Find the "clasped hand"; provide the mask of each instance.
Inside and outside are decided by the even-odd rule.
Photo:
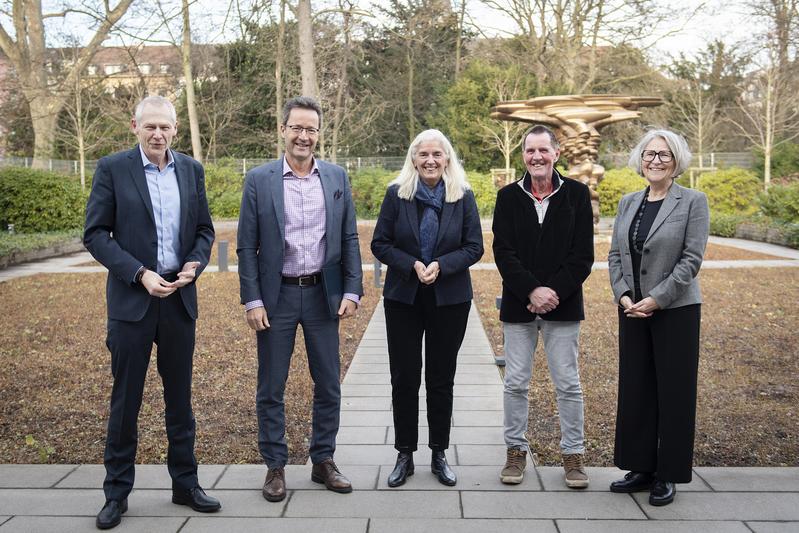
[[[630,297],[625,295],[619,301],[620,305],[623,307],[625,315],[630,318],[646,318],[651,317],[654,311],[660,309],[656,301],[651,297],[644,298],[635,304]]]
[[[534,289],[528,296],[529,304],[528,302],[527,308],[531,313],[544,314],[555,309],[559,303],[559,299],[557,294],[552,288],[541,286]]]
[[[429,265],[425,266],[421,261],[416,261],[414,265],[414,269],[420,281],[424,284],[428,285],[433,283],[437,278],[440,272],[439,262],[433,260]]]
[[[172,294],[179,288],[185,286],[194,281],[196,274],[196,269],[200,266],[200,262],[196,261],[185,262],[181,271],[177,274],[178,278],[175,282],[168,282],[155,272],[147,269],[141,277],[141,283],[150,295],[164,298]]]

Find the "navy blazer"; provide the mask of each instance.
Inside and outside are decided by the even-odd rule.
[[[152,299],[143,286],[133,281],[136,273],[142,265],[153,271],[157,270],[157,233],[150,195],[138,145],[131,150],[116,153],[102,158],[98,161],[86,210],[86,219],[83,242],[89,252],[109,270],[106,293],[108,318],[126,321],[137,321],[143,318]],[[180,249],[178,254],[182,265],[190,261],[198,261],[197,278],[209,262],[211,247],[214,240],[214,230],[207,202],[202,165],[190,157],[173,151],[180,201]],[[195,282],[177,289],[188,314],[192,319],[197,319],[197,299]]]
[[[238,226],[237,251],[239,262],[240,297],[242,305],[257,300],[263,301],[268,317],[275,310],[279,297],[284,259],[285,221],[283,178],[283,157],[252,169],[246,174]],[[325,265],[340,264],[342,274],[341,295],[329,295],[340,300],[344,293],[363,295],[361,262],[354,205],[349,180],[345,169],[316,158],[324,196],[326,225],[326,248]]]
[[[471,190],[466,190],[460,200],[451,203],[445,202],[441,214],[433,260],[439,263],[440,275],[433,285],[438,306],[458,304],[470,301],[473,295],[468,267],[478,262],[484,253],[481,224],[474,195]],[[419,235],[419,218],[415,200],[405,200],[398,197],[399,185],[391,185],[386,192],[374,232],[371,247],[374,256],[388,267],[383,293],[385,298],[408,304],[413,304],[420,282],[412,266],[417,260],[421,261],[421,247]]]

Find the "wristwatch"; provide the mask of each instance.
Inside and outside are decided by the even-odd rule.
[[[147,270],[145,266],[142,266],[136,273],[134,278],[134,282],[137,284],[141,283],[141,280],[143,276],[146,271]]]

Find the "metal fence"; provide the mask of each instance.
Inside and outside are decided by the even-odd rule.
[[[713,152],[702,154],[701,158],[695,153],[690,166],[697,169],[706,169],[708,170],[718,168],[739,167],[749,169],[753,168],[754,164],[754,158],[750,152]],[[629,158],[629,153],[613,153],[602,156],[602,162],[607,165],[617,168],[626,166]]]

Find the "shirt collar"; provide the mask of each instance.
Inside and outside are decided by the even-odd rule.
[[[142,160],[143,167],[147,167],[149,165],[157,166],[149,160],[143,150],[142,146],[139,144],[138,146]],[[166,153],[167,157],[167,164],[165,168],[167,168],[171,165],[174,165],[174,158],[171,149],[167,149]]]
[[[556,169],[553,169],[552,178],[552,183],[553,191],[546,197],[548,198],[554,195],[559,189],[562,185],[563,181],[559,173]],[[532,185],[531,181],[532,179],[528,171],[525,171],[522,180],[519,182],[522,189],[530,195],[532,195]]]
[[[283,177],[293,176],[299,178],[300,178],[291,168],[288,163],[284,155],[283,160]],[[308,175],[319,175],[319,171],[317,163],[315,158],[313,158],[313,163],[311,171]]]

